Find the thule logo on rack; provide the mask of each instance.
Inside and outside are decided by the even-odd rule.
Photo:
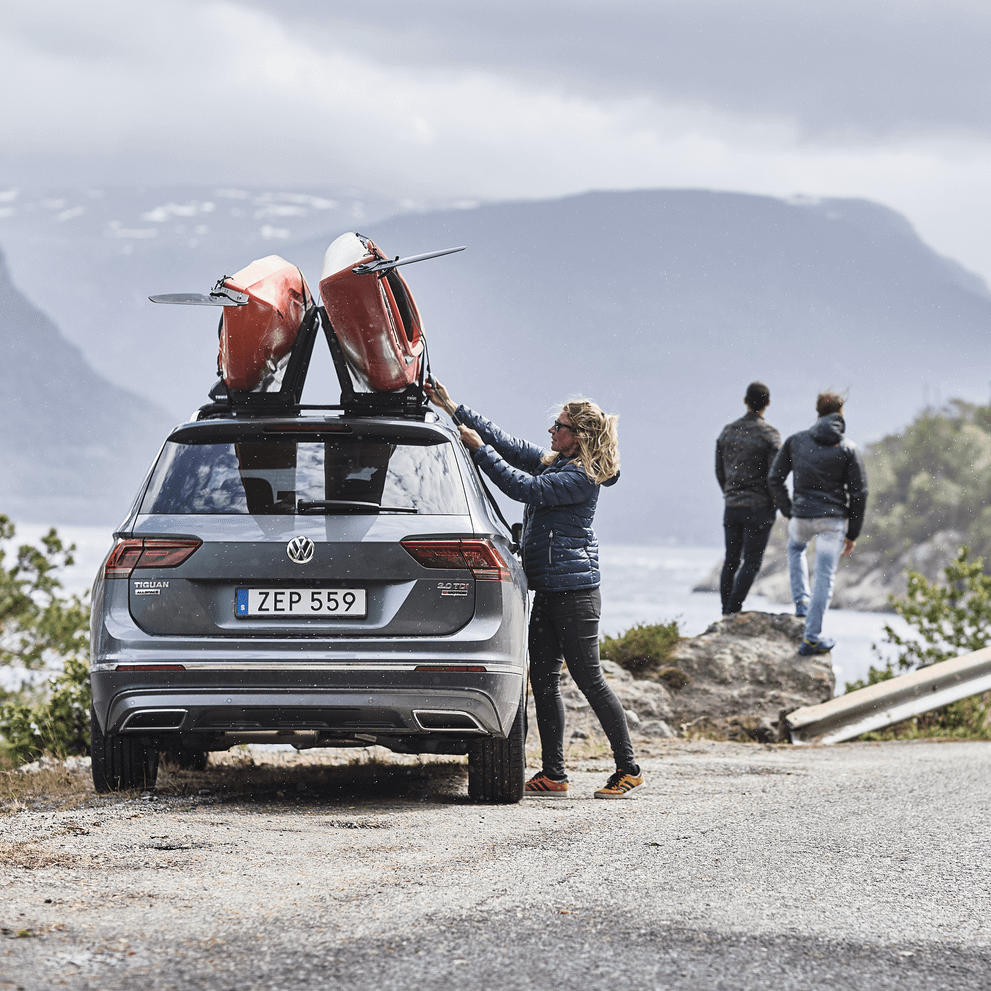
[[[287,546],[287,555],[294,563],[302,565],[307,563],[313,558],[315,550],[315,545],[308,537],[299,536],[292,539]]]

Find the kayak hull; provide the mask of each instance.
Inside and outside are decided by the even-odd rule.
[[[245,293],[249,298],[247,305],[223,308],[217,369],[229,389],[244,391],[264,390],[273,379],[279,379],[294,343],[311,294],[299,269],[277,255],[269,255],[252,263],[224,281],[227,287]]]
[[[394,391],[402,389],[418,380],[424,349],[421,318],[406,282],[397,271],[356,273],[353,268],[386,258],[374,242],[355,233],[347,233],[336,239],[326,251],[320,282],[320,293],[323,303],[346,358],[363,383],[375,391]]]

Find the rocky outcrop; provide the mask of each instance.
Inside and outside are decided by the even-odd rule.
[[[672,716],[683,734],[691,731],[733,739],[754,739],[772,741],[781,739],[780,716],[799,707],[824,702],[833,696],[835,678],[829,656],[803,657],[798,653],[805,622],[790,615],[744,612],[713,624],[700,636],[683,640],[674,651],[670,664],[690,679],[683,688],[671,691]]]
[[[647,737],[702,736],[723,739],[774,742],[788,739],[780,726],[782,713],[830,699],[836,684],[829,655],[805,658],[798,654],[804,623],[789,615],[745,612],[712,624],[702,635],[684,639],[675,649],[667,666],[645,678],[636,678],[609,659],[601,660],[604,673],[627,713],[631,730]],[[590,707],[566,673],[562,678],[562,693],[567,711],[569,732],[581,739],[600,739],[601,731]],[[531,699],[530,726],[536,726]]]
[[[671,737],[679,735],[672,725],[674,714],[671,694],[660,679],[638,679],[614,662],[602,657],[601,665],[606,678],[623,705],[631,730],[657,737]],[[561,690],[567,716],[567,730],[575,739],[604,739],[600,726],[588,703],[564,669],[561,680]],[[531,734],[536,730],[536,716],[532,696],[530,696],[528,715]]]

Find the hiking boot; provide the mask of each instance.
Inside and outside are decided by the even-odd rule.
[[[642,773],[636,775],[617,770],[608,780],[605,786],[594,793],[595,799],[624,799],[630,797],[631,793],[645,785],[645,778]]]
[[[525,783],[524,797],[537,798],[568,798],[569,784],[567,778],[559,780],[551,778],[541,771]]]
[[[813,639],[805,637],[802,642],[797,652],[803,656],[811,656],[829,653],[835,646],[835,640],[824,638],[817,638]]]
[[[807,615],[807,607],[804,605],[796,605],[795,612],[795,616],[801,618],[805,618]]]

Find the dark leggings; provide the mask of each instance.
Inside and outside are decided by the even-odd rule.
[[[544,773],[557,780],[566,777],[563,753],[565,714],[560,688],[561,663],[566,663],[572,678],[591,706],[610,742],[618,770],[638,774],[639,768],[635,760],[624,711],[618,699],[606,682],[600,666],[598,625],[602,603],[598,587],[565,592],[536,592],[529,627],[530,679],[534,697]]]

